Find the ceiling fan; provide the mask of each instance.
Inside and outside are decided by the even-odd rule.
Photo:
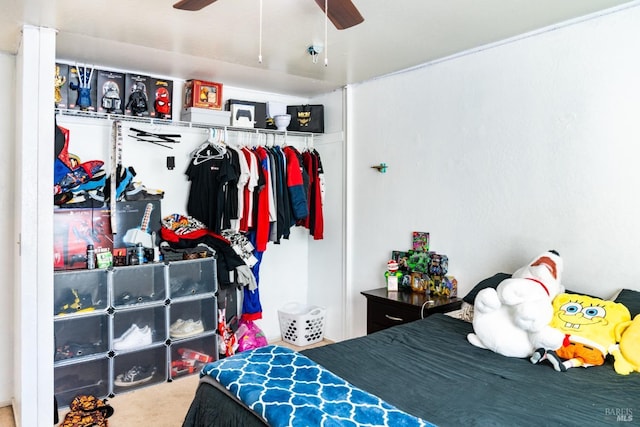
[[[351,0],[328,0],[328,17],[338,30],[346,29],[361,23],[365,20]],[[197,11],[215,2],[217,0],[181,0],[173,5],[173,8],[190,11]],[[315,0],[319,7],[325,12],[325,0]]]

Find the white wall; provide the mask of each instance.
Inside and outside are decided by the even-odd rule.
[[[0,216],[4,219],[0,224],[0,241],[4,242],[0,247],[0,271],[2,275],[0,306],[0,407],[10,404],[13,396],[13,333],[14,319],[13,300],[14,286],[13,255],[14,247],[12,243],[14,233],[13,208],[15,176],[14,162],[15,154],[15,75],[16,59],[14,55],[0,53],[0,91],[5,95],[0,98],[0,149],[5,160],[0,171]]]
[[[565,259],[565,286],[607,298],[620,287],[640,289],[640,200],[638,193],[640,178],[637,156],[639,142],[640,57],[636,52],[640,37],[640,6],[627,10],[517,40],[353,87],[352,137],[348,167],[352,176],[352,273],[349,283],[353,300],[353,334],[365,334],[365,300],[358,291],[383,286],[383,272],[391,251],[409,249],[412,230],[431,232],[432,249],[449,256],[450,273],[458,278],[462,295],[481,279],[498,271],[511,272],[542,251],[555,247]],[[386,174],[381,174],[369,167],[384,161],[390,166]]]
[[[345,141],[343,129],[343,91],[339,90],[314,99],[310,103],[324,105],[326,127],[325,134],[316,136],[313,143],[321,158],[323,164],[325,187],[325,198],[323,206],[324,224],[324,239],[309,243],[308,288],[308,303],[326,308],[324,337],[337,342],[347,337],[347,328],[345,324],[345,281],[346,259],[344,253],[345,225],[345,205],[344,201],[346,180],[344,159]]]

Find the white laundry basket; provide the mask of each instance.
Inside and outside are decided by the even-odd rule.
[[[288,343],[298,346],[304,346],[318,342],[323,340],[326,311],[323,307],[307,305],[294,302],[290,302],[278,310],[282,340]]]

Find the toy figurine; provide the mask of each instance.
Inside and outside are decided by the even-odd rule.
[[[146,91],[146,87],[144,83],[139,81],[136,81],[131,88],[131,92],[129,98],[126,108],[132,111],[133,115],[138,116],[143,116],[148,115],[148,97]]]
[[[87,110],[92,106],[91,97],[91,81],[93,74],[93,67],[88,72],[86,65],[82,70],[76,65],[75,69],[77,74],[79,83],[77,85],[73,82],[70,83],[69,86],[72,90],[78,91],[78,95],[77,104],[81,110]]]
[[[167,88],[163,87],[160,87],[156,90],[154,107],[158,118],[165,118],[171,114],[171,102],[169,92]]]
[[[102,90],[103,94],[102,101],[102,107],[109,113],[121,113],[121,106],[120,89],[117,83],[109,80],[103,84]]]
[[[403,274],[398,271],[398,263],[394,260],[390,260],[387,264],[387,270],[384,274],[386,281],[388,291],[398,291],[398,287],[399,283],[403,276]]]
[[[54,81],[54,98],[56,106],[62,101],[62,97],[61,90],[62,86],[66,83],[66,76],[60,75],[60,66],[56,65],[56,71]]]

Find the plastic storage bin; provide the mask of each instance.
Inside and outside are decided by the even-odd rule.
[[[318,342],[323,340],[326,309],[318,306],[313,306],[297,303],[288,303],[278,311],[281,333],[283,341],[298,346],[304,346]]]

